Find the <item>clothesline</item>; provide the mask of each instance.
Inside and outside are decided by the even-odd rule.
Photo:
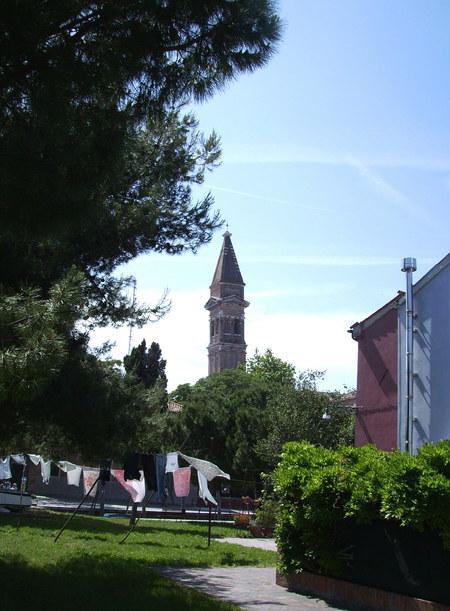
[[[143,502],[147,489],[156,490],[159,501],[163,503],[166,497],[165,487],[167,474],[172,474],[175,494],[179,498],[188,497],[190,490],[191,468],[196,469],[197,473],[199,497],[217,506],[217,502],[209,490],[207,483],[216,477],[230,479],[230,475],[221,470],[217,465],[208,461],[185,455],[177,451],[166,454],[140,454],[136,453],[128,455],[123,469],[111,469],[111,476],[128,492],[135,503]],[[82,475],[85,494],[92,488],[90,494],[95,496],[97,486],[92,487],[99,474],[100,470],[96,468],[77,465],[69,461],[63,460],[58,461],[46,460],[39,454],[12,454],[0,460],[0,480],[12,479],[11,460],[26,468],[26,455],[35,466],[40,466],[42,480],[45,484],[49,484],[51,465],[52,461],[60,470],[66,473],[68,485],[79,486]],[[178,456],[188,463],[189,467],[179,467]]]

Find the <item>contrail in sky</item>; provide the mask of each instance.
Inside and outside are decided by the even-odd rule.
[[[210,189],[215,191],[219,191],[229,193],[263,201],[285,205],[293,206],[299,208],[309,209],[314,211],[327,212],[331,212],[331,208],[319,206],[297,203],[290,201],[269,197],[264,196],[256,194],[228,188],[216,186],[209,184],[204,185]]]

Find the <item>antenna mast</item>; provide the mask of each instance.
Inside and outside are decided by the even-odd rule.
[[[132,301],[132,307],[134,307],[136,302],[136,278],[133,277],[132,282],[133,286]],[[130,354],[131,350],[132,334],[133,324],[134,323],[130,322],[129,329],[129,335],[128,350],[128,354]]]

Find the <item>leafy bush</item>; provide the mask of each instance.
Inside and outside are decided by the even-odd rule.
[[[316,447],[308,443],[289,443],[285,445],[281,460],[274,474],[274,491],[279,501],[276,535],[280,557],[280,567],[283,572],[290,572],[304,569],[338,576],[345,565],[352,540],[352,531],[360,525],[368,525],[381,521],[421,532],[428,531],[440,536],[445,548],[450,548],[450,441],[425,445],[415,457],[397,451],[390,453],[379,450],[373,446],[332,450]]]
[[[277,503],[272,499],[263,499],[263,500],[260,506],[256,511],[256,515],[255,522],[260,527],[273,529],[275,527],[275,523],[277,508]]]

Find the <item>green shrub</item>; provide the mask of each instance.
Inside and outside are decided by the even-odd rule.
[[[256,511],[255,522],[258,526],[265,528],[275,528],[275,519],[278,506],[276,502],[272,499],[268,498],[263,500],[260,506]]]
[[[284,573],[304,569],[338,576],[346,563],[354,529],[360,525],[383,521],[420,531],[432,531],[440,536],[445,548],[450,548],[450,441],[425,445],[415,457],[397,451],[388,453],[371,446],[356,448],[325,449],[306,443],[290,443],[285,445],[281,460],[274,474],[274,492],[279,502],[276,535],[280,557],[280,568]]]

